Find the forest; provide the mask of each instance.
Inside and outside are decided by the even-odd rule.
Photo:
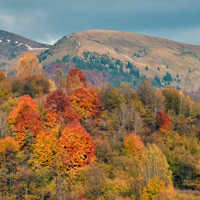
[[[131,82],[121,82],[120,86],[116,87],[110,83],[97,87],[90,84],[79,68],[71,69],[65,79],[61,68],[55,72],[55,82],[46,78],[42,73],[42,67],[37,56],[30,52],[26,52],[20,60],[18,66],[18,73],[15,78],[11,80],[0,70],[0,200],[7,200],[48,200],[137,200],[198,200],[200,195],[200,100],[194,100],[185,93],[170,87],[158,89],[146,80],[133,89]]]

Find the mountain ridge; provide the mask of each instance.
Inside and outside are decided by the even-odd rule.
[[[167,72],[172,75],[173,79],[179,77],[179,83],[172,83],[171,86],[177,86],[188,91],[198,91],[200,84],[199,72],[200,68],[200,46],[188,44],[161,38],[122,31],[94,30],[90,30],[84,32],[76,33],[66,36],[61,39],[50,48],[45,54],[46,58],[42,62],[43,65],[49,65],[59,59],[66,55],[81,57],[83,58],[83,52],[86,51],[102,55],[107,54],[111,58],[120,60],[125,63],[130,62],[140,69],[141,74],[145,75],[149,78],[154,78],[156,75],[163,79]],[[146,65],[149,69],[146,70]]]
[[[25,51],[30,50],[44,49],[48,49],[51,45],[39,43],[35,41],[31,40],[21,36],[7,31],[1,30],[0,31],[0,61],[5,60],[10,60],[14,58],[19,55],[23,54]]]
[[[43,49],[44,52],[35,51],[39,56],[42,65],[46,67],[60,60],[60,63],[63,57],[69,55],[71,59],[75,56],[78,58],[85,60],[84,53],[88,52],[88,58],[97,55],[99,59],[106,55],[111,60],[115,61],[120,60],[123,70],[129,73],[130,69],[126,67],[129,62],[140,70],[141,74],[146,76],[149,79],[153,79],[156,75],[162,80],[167,73],[170,73],[172,77],[172,81],[169,83],[162,83],[166,86],[169,85],[173,87],[180,88],[187,91],[199,91],[200,83],[200,46],[188,44],[157,37],[122,31],[102,30],[95,29],[64,36],[52,46],[46,46],[47,49]],[[16,64],[22,54],[18,54],[15,59],[10,58],[3,56],[5,61],[7,58],[7,64],[12,70],[16,68]],[[42,48],[41,43],[36,43],[35,46],[27,43],[28,46],[36,48]],[[20,52],[23,52],[29,48],[25,44]],[[110,67],[106,62],[104,67]],[[5,40],[6,44],[11,43]],[[67,62],[71,62],[70,58]]]

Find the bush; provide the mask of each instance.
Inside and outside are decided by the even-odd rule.
[[[17,78],[12,81],[12,92],[16,94],[18,97],[18,95],[21,96],[27,94],[29,94],[32,98],[37,96],[48,92],[51,86],[49,80],[43,75],[34,74],[27,76],[24,78]]]

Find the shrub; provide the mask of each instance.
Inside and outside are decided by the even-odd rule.
[[[15,93],[20,96],[22,95],[29,94],[32,98],[37,96],[38,95],[44,94],[48,92],[51,86],[49,81],[43,74],[39,75],[37,74],[34,74],[27,76],[23,78],[17,78],[12,81],[12,92]]]

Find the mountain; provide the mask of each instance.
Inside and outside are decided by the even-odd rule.
[[[0,70],[7,71],[9,75],[10,74],[13,74],[14,71],[15,73],[17,69],[17,65],[22,54],[28,50],[34,51],[36,54],[40,54],[43,51],[48,49],[51,45],[39,43],[23,37],[16,34],[1,30],[0,31]]]
[[[132,33],[120,31],[96,30],[90,30],[85,32],[75,33],[64,37],[52,46],[45,44],[38,43],[15,34],[4,31],[0,31],[0,70],[7,70],[8,74],[12,74],[16,71],[18,61],[23,53],[28,50],[34,51],[38,56],[44,68],[44,73],[48,78],[52,78],[57,68],[61,68],[66,75],[71,68],[77,67],[83,70],[91,83],[98,85],[105,82],[110,82],[118,86],[122,82],[131,82],[135,88],[138,84],[147,78],[155,85],[161,87],[170,86],[190,92],[200,90],[200,46],[187,44],[182,43],[161,38]]]
[[[85,60],[85,54],[91,58],[91,57],[98,54],[98,59],[106,55],[111,60],[122,62],[123,70],[129,72],[128,62],[130,63],[140,70],[140,74],[144,75],[152,81],[156,75],[163,81],[162,86],[170,85],[177,88],[181,88],[188,91],[198,91],[200,86],[200,77],[199,73],[200,69],[200,46],[187,44],[182,43],[161,38],[126,32],[120,31],[94,30],[87,31],[73,34],[64,37],[42,54],[39,56],[44,67],[61,62],[63,57],[69,55],[71,59],[76,56],[77,58]],[[171,76],[172,79],[168,81],[162,79],[167,75]],[[109,67],[105,62],[105,67],[109,68]]]
[[[42,44],[31,40],[15,34],[6,31],[0,30],[0,65],[4,65],[1,63],[8,61],[9,61],[20,55],[22,55],[25,51],[29,50],[33,51],[34,50],[42,50],[47,49],[51,46],[47,44]]]

